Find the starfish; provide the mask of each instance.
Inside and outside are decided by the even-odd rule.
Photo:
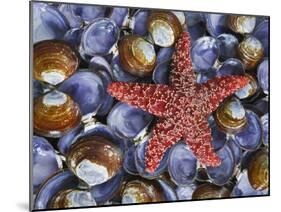
[[[108,92],[118,100],[128,104],[142,109],[158,117],[157,122],[152,130],[152,135],[149,140],[145,153],[145,159],[146,171],[152,173],[158,166],[166,151],[174,144],[182,139],[186,142],[190,149],[202,165],[215,167],[221,165],[221,160],[214,151],[211,142],[211,131],[207,120],[210,114],[216,110],[219,105],[224,99],[237,91],[247,85],[248,79],[243,76],[226,76],[216,77],[207,81],[206,83],[200,84],[196,83],[195,75],[192,69],[192,64],[190,54],[190,38],[188,32],[183,32],[175,45],[175,51],[172,57],[171,68],[169,79],[169,85],[116,82],[111,83],[108,87]]]

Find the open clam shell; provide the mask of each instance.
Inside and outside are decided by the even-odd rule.
[[[34,44],[33,67],[33,75],[35,79],[41,81],[46,82],[53,85],[57,85],[72,75],[77,69],[79,64],[79,60],[76,53],[69,44],[63,41],[53,40],[44,41]]]
[[[35,99],[34,102],[33,120],[35,133],[48,137],[60,137],[69,131],[73,129],[79,125],[81,120],[81,115],[80,110],[77,104],[67,95],[61,92],[55,90],[46,94]]]
[[[256,17],[254,16],[250,16],[234,15],[230,15],[228,18],[228,25],[231,30],[237,33],[243,34],[247,34],[252,32],[254,30],[256,23]]]
[[[230,192],[227,188],[208,183],[206,183],[197,187],[194,191],[192,195],[192,199],[208,199],[221,198],[225,198],[230,196]]]

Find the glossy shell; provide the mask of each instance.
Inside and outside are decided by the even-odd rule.
[[[108,125],[113,131],[117,136],[121,138],[132,139],[136,137],[145,130],[145,128],[149,125],[152,120],[152,115],[142,110],[123,103],[117,103],[112,109],[107,118],[107,123]]]
[[[197,160],[193,153],[189,150],[187,145],[182,143],[177,143],[172,149],[169,154],[168,167],[169,173],[171,177],[176,184],[180,186],[184,186],[192,183],[195,178],[196,174],[197,164]]]
[[[34,109],[33,116],[34,130],[37,134],[49,137],[59,137],[79,125],[81,120],[81,115],[80,110],[77,104],[67,95],[61,92],[55,90],[35,99],[34,102]]]
[[[261,118],[261,122],[263,130],[263,144],[267,146],[269,142],[269,114],[268,113],[264,114]]]
[[[257,190],[263,190],[267,188],[268,188],[269,180],[269,170],[268,151],[265,149],[261,149],[263,150],[258,151],[252,158],[249,164],[248,173],[249,181],[253,188]]]
[[[72,48],[66,43],[62,41],[50,40],[44,41],[38,43],[34,45],[33,56],[33,75],[35,79],[46,82],[53,85],[57,85],[66,79],[74,73],[78,67],[79,63],[78,57]]]
[[[199,72],[203,72],[207,71],[214,65],[217,60],[219,56],[219,47],[217,42],[215,38],[207,36],[204,36],[195,41],[192,45],[191,52],[191,56],[192,62],[196,71]]]
[[[228,145],[225,145],[223,148],[216,152],[219,157],[220,157],[221,161],[222,161],[220,165],[216,167],[207,167],[207,173],[209,177],[212,182],[213,183],[217,185],[223,185],[229,181],[229,180],[233,175],[234,174],[235,160],[232,152]]]
[[[214,116],[217,124],[219,128],[225,132],[230,133],[235,133],[240,131],[246,126],[247,120],[245,114],[245,110],[238,98],[233,97],[232,98],[226,99],[219,107],[216,111]]]
[[[77,177],[68,170],[63,170],[55,174],[46,180],[40,188],[38,193],[36,196],[34,206],[35,209],[46,209],[50,208],[49,203],[54,196],[59,192],[63,190],[70,189],[74,189],[78,187],[79,181]]]
[[[142,36],[145,36],[147,33],[147,22],[149,14],[149,10],[142,9],[138,9],[134,14],[132,18],[132,20],[129,27],[132,29],[133,33],[134,34]]]
[[[230,58],[228,59],[222,63],[222,64],[218,69],[216,74],[218,75],[216,76],[222,76],[239,75],[244,75],[245,73],[244,67],[240,60],[239,60],[235,58]]]
[[[254,30],[256,22],[256,17],[254,16],[248,16],[234,15],[230,15],[228,19],[228,25],[231,30],[237,33],[243,34],[250,33]]]
[[[227,25],[228,15],[220,14],[207,14],[205,15],[206,23],[206,27],[211,36],[216,37],[220,35],[221,34],[225,33],[229,33],[230,31]]]
[[[248,78],[249,82],[246,86],[234,93],[240,99],[249,99],[257,95],[259,91],[259,86],[257,81],[255,77],[251,74],[246,74],[244,75]]]
[[[96,73],[92,72],[88,69],[81,69],[75,73],[75,74],[65,81],[60,85],[59,90],[67,94],[72,97],[74,101],[78,104],[83,115],[86,115],[90,113],[95,114],[99,109],[105,98],[106,92],[103,82],[100,76]]]
[[[122,204],[143,203],[164,201],[164,197],[162,193],[161,188],[157,185],[155,181],[149,181],[141,179],[137,179],[139,180],[134,180],[127,183],[122,193]]]
[[[33,177],[32,175],[33,188],[33,192],[37,192],[36,191],[39,187],[43,181],[56,172],[60,169],[61,162],[56,153],[54,148],[53,147],[45,138],[36,136],[33,136],[32,141],[32,169]]]
[[[135,155],[136,147],[137,146],[133,145],[129,148],[128,148],[125,154],[124,158],[123,167],[127,173],[131,174],[132,175],[138,175],[138,171],[135,164]]]
[[[156,54],[154,48],[155,47],[143,38],[139,36],[133,35],[129,35],[124,37],[120,40],[118,45],[120,62],[123,68],[127,71],[133,75],[142,77],[145,76],[151,75],[156,63]]]
[[[256,38],[252,36],[250,36],[244,40],[239,44],[238,49],[238,55],[245,67],[245,69],[250,70],[255,68],[264,56],[264,50],[262,45],[260,41]]]
[[[129,14],[129,8],[117,7],[116,8],[112,8],[108,17],[113,20],[114,20],[114,21],[117,25],[117,26],[121,28],[122,27],[126,24]]]
[[[56,209],[65,208],[86,207],[92,206],[96,206],[96,203],[92,196],[90,192],[86,190],[71,189],[67,189],[65,190],[59,191],[52,199],[48,206],[51,208],[58,208]]]
[[[119,29],[116,25],[115,22],[110,19],[106,18],[97,18],[87,26],[82,35],[81,42],[81,47],[86,55],[92,56],[99,55],[105,55],[109,54],[113,46],[115,45],[119,38]]]
[[[239,44],[239,42],[237,38],[234,35],[230,34],[222,34],[217,37],[218,43],[220,50],[220,58],[221,60],[225,60],[227,59],[236,57],[237,52],[237,48]]]
[[[99,136],[85,136],[78,139],[70,148],[67,157],[67,163],[71,170],[82,180],[90,186],[94,186],[105,182],[115,176],[121,166],[123,158],[122,153],[120,148],[107,139]]]
[[[257,72],[257,77],[259,84],[263,90],[264,93],[267,94],[268,94],[269,90],[269,65],[267,57],[266,60],[265,58],[259,66],[258,65]]]
[[[163,47],[168,47],[172,45],[177,39],[182,31],[182,27],[180,21],[176,15],[172,12],[166,11],[156,11],[156,10],[151,12],[148,18],[147,27],[148,30],[155,44],[160,46]]]
[[[192,195],[192,199],[208,199],[221,198],[225,198],[230,196],[230,191],[224,187],[219,186],[208,183],[200,185],[196,188]]]
[[[192,184],[191,184],[187,186],[180,186],[176,188],[176,192],[179,200],[190,200],[192,199],[192,195],[197,186],[198,185]]]
[[[32,12],[33,17],[32,29],[32,33],[33,43],[34,43],[45,40],[56,39],[62,39],[65,33],[69,28],[69,24],[66,18],[65,17],[56,7],[43,3],[36,2],[35,4],[32,4],[33,9]]]
[[[170,66],[170,60],[166,60],[168,61],[163,61],[163,62],[158,64],[155,68],[153,72],[152,78],[155,83],[158,84],[169,84],[169,80]]]
[[[247,124],[244,129],[240,132],[236,133],[234,137],[234,141],[243,149],[252,151],[258,149],[258,148],[261,144],[262,140],[262,126],[259,117],[253,112],[249,110],[246,110],[246,114]]]
[[[252,34],[254,36],[261,42],[264,49],[264,53],[266,57],[267,56],[269,55],[269,20],[270,19],[266,18],[258,24]]]

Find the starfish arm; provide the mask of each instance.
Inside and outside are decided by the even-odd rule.
[[[110,94],[120,101],[128,104],[142,109],[156,116],[161,117],[165,116],[167,112],[167,107],[171,98],[169,97],[174,94],[169,91],[170,87],[166,85],[154,84],[134,83],[114,82],[109,85],[107,89],[108,93]]]
[[[178,123],[176,119],[172,118],[161,118],[163,119],[159,119],[152,132],[152,135],[146,148],[145,159],[146,167],[146,171],[151,172],[153,172],[159,166],[160,162],[168,148],[169,148],[174,144],[180,140],[184,133],[184,129]]]
[[[238,90],[244,87],[248,84],[249,81],[247,77],[243,76],[223,76],[221,77],[217,77],[213,79],[209,80],[205,83],[197,86],[199,87],[198,92],[204,100],[204,104],[202,110],[206,114],[208,114],[216,110],[219,105],[224,99],[233,94]]]
[[[170,77],[170,84],[173,86],[177,88],[181,88],[192,87],[196,82],[195,75],[192,69],[192,63],[190,55],[190,49],[191,43],[190,38],[187,32],[183,32],[181,36],[177,41],[175,47],[176,50],[173,55],[172,58]]]
[[[211,136],[211,130],[208,125],[207,121],[202,121],[199,123],[192,126],[194,127],[189,128],[183,138],[188,145],[191,150],[201,164],[214,167],[218,166],[221,164],[221,160],[216,154],[211,144],[212,137]]]

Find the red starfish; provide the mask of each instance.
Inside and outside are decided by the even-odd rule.
[[[178,40],[175,46],[176,50],[172,58],[170,78],[170,85],[132,83],[117,82],[111,83],[108,88],[108,92],[119,100],[126,103],[140,108],[153,114],[159,118],[153,129],[152,134],[146,149],[145,159],[146,171],[153,172],[158,166],[166,150],[182,138],[186,141],[191,150],[200,162],[204,165],[214,167],[220,165],[221,160],[214,151],[211,145],[211,129],[209,128],[207,120],[209,115],[214,111],[224,99],[243,87],[248,83],[248,79],[243,76],[225,76],[212,79],[203,84],[196,84],[195,75],[192,70],[192,64],[190,56],[190,39],[188,33],[184,32]]]

